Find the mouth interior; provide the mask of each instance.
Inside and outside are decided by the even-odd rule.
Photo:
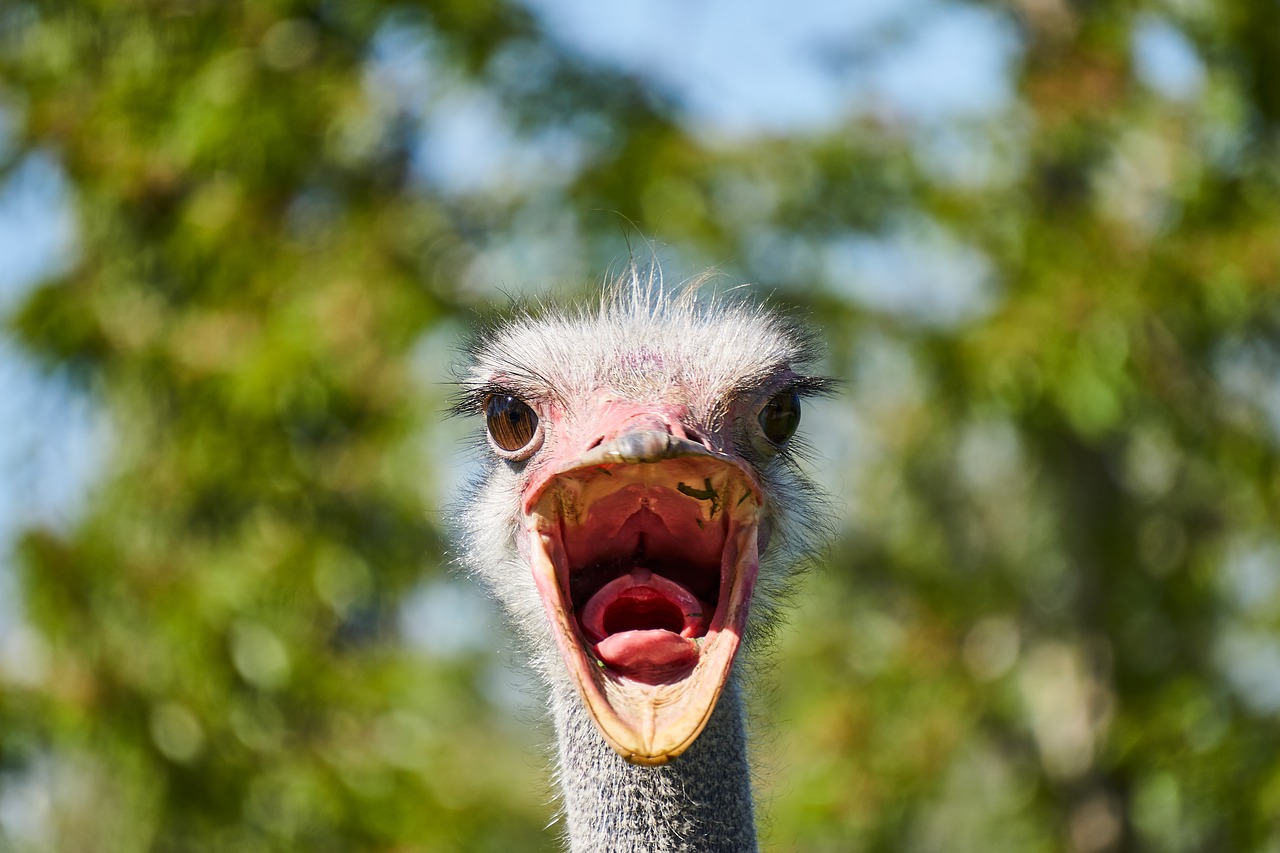
[[[608,604],[604,613],[603,626],[607,636],[631,631],[644,630],[662,630],[678,634],[684,630],[684,615],[675,603],[662,596],[642,595],[625,595]]]
[[[722,627],[721,602],[727,599],[734,568],[724,556],[732,524],[725,498],[743,489],[726,465],[680,460],[661,463],[573,472],[562,476],[555,492],[559,507],[557,575],[562,596],[570,606],[579,645],[605,671],[639,682],[663,683],[686,676],[698,663],[703,641]]]
[[[562,472],[547,481],[526,514],[532,538],[530,560],[535,583],[561,656],[599,732],[618,754],[633,764],[661,765],[682,754],[703,730],[728,679],[746,624],[749,604],[759,571],[760,496],[748,473],[733,462],[707,454],[694,453],[647,462],[629,463],[595,462]]]

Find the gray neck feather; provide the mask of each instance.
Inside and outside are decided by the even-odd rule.
[[[746,853],[757,850],[740,691],[734,678],[726,687],[704,731],[681,757],[662,767],[629,765],[606,744],[587,714],[579,697],[563,684],[555,690],[552,705],[559,750],[559,771],[570,849],[574,853]]]

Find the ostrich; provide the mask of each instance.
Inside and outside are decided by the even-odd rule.
[[[645,275],[633,268],[591,309],[525,311],[479,336],[460,372],[458,411],[485,418],[487,465],[459,508],[461,560],[508,612],[545,687],[557,743],[557,780],[568,844],[572,851],[746,851],[757,849],[743,713],[742,669],[775,619],[796,568],[814,548],[818,500],[796,461],[801,398],[826,391],[829,381],[807,373],[819,350],[811,333],[742,297],[706,296],[697,282],[671,292],[656,271]]]

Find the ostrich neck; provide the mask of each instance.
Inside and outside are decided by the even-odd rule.
[[[744,853],[757,850],[741,701],[735,681],[728,683],[703,733],[680,758],[659,768],[629,765],[603,741],[577,695],[562,688],[554,697],[553,710],[560,764],[560,781],[572,853],[675,853],[681,851],[704,853]]]

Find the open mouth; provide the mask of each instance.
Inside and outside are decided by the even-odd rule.
[[[685,750],[703,729],[727,680],[741,638],[758,569],[757,537],[759,504],[757,488],[739,466],[700,447],[691,445],[659,458],[610,462],[608,453],[593,453],[546,483],[528,513],[534,576],[560,651],[588,709],[607,742],[628,761],[661,765]]]

